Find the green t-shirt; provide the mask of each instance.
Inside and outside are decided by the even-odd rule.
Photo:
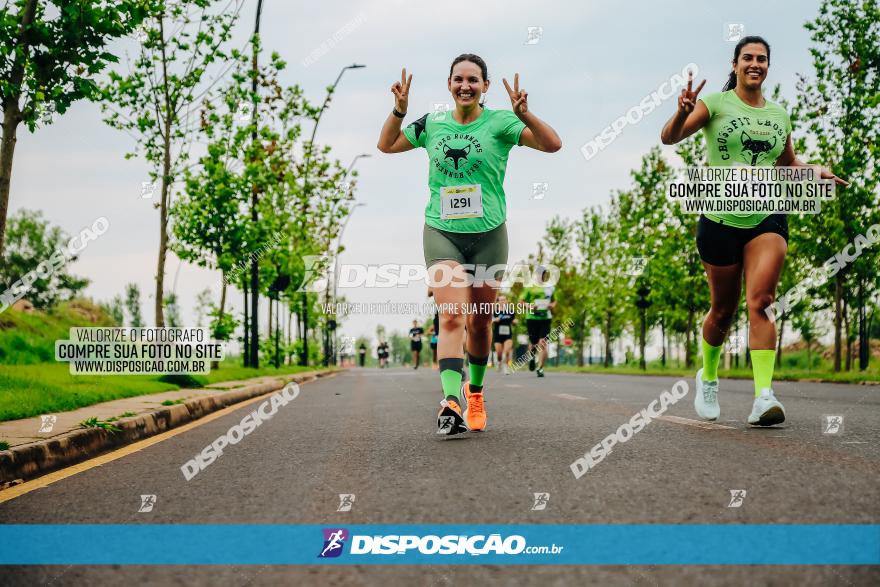
[[[701,98],[710,113],[710,120],[703,130],[708,148],[708,165],[713,166],[773,166],[782,153],[792,129],[788,113],[779,105],[766,99],[764,108],[755,108],[743,102],[733,90],[706,95]],[[740,228],[750,228],[756,226],[770,214],[763,213],[747,214],[725,213],[705,213],[706,217],[714,221]]]
[[[524,289],[523,294],[523,301],[528,304],[532,305],[530,310],[526,316],[526,320],[548,320],[552,319],[549,303],[553,301],[553,287],[544,287],[536,286]]]
[[[509,151],[518,143],[525,124],[511,111],[484,108],[481,115],[473,122],[463,125],[455,121],[450,111],[428,114],[407,126],[403,132],[414,147],[425,147],[429,156],[429,177],[430,199],[425,211],[427,225],[445,231],[460,233],[472,233],[487,232],[502,224],[506,218],[506,202],[503,184]],[[477,185],[481,188],[483,217],[441,219],[441,193],[444,187]]]

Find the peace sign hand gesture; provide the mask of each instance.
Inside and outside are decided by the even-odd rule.
[[[519,89],[519,77],[517,72],[514,79],[514,88],[512,89],[505,78],[503,78],[503,82],[511,100],[514,113],[519,116],[528,113],[528,105],[527,101],[528,95],[526,91]]]
[[[407,78],[406,69],[403,67],[400,81],[395,83],[391,86],[391,90],[395,97],[395,109],[399,112],[404,114],[407,112],[408,104],[408,93],[410,88],[412,77],[412,73]]]
[[[707,81],[705,79],[697,86],[696,90],[692,90],[693,78],[693,74],[690,70],[688,73],[688,83],[686,88],[682,90],[678,100],[678,112],[688,114],[692,112],[695,106],[697,97]]]

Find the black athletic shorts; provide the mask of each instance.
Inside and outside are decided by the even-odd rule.
[[[530,343],[534,345],[538,343],[540,339],[546,338],[550,333],[552,320],[548,319],[527,319],[526,322],[528,333]]]
[[[701,258],[705,263],[715,266],[728,266],[741,263],[743,259],[743,250],[746,244],[757,236],[766,233],[772,233],[779,234],[788,242],[788,227],[787,216],[783,214],[774,214],[769,216],[756,226],[751,228],[740,228],[719,223],[702,216],[699,218],[696,237],[697,247]]]
[[[421,341],[417,342],[411,341],[411,351],[419,351],[419,353],[422,349],[422,343]]]
[[[504,343],[512,338],[512,334],[510,333],[502,335],[503,334],[499,334],[499,324],[495,324],[492,329],[493,337],[493,343],[503,344]],[[512,325],[506,325],[511,332],[512,332]]]

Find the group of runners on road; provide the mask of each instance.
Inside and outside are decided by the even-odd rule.
[[[492,274],[488,280],[462,280],[459,266],[493,268],[506,266],[508,258],[507,206],[503,184],[510,150],[520,145],[550,154],[563,147],[558,133],[529,109],[528,92],[520,86],[519,74],[502,81],[511,102],[511,110],[489,109],[481,100],[491,86],[487,64],[476,54],[461,54],[452,61],[447,82],[455,109],[424,114],[404,127],[413,77],[405,68],[391,88],[395,103],[381,130],[377,147],[384,153],[400,153],[423,147],[429,158],[428,184],[430,192],[423,230],[423,253],[436,304],[447,309],[435,317],[431,343],[436,352],[443,397],[437,419],[437,434],[448,435],[486,430],[485,376],[493,343],[498,369],[505,373],[512,354],[515,315],[501,312],[458,312],[457,307],[493,307],[504,271]],[[764,311],[774,300],[787,249],[787,218],[781,214],[703,214],[698,221],[696,243],[709,283],[711,306],[703,324],[702,367],[696,374],[695,409],[700,418],[713,421],[720,416],[717,372],[721,349],[738,306],[744,280],[749,317],[749,340],[756,398],[747,423],[766,427],[785,421],[785,411],[772,389],[776,328]],[[762,87],[770,65],[770,45],[761,37],[751,36],[742,38],[735,47],[729,79],[720,92],[699,96],[706,80],[694,88],[692,76],[678,98],[677,111],[659,133],[664,144],[676,144],[702,129],[706,139],[709,166],[806,166],[794,153],[789,116],[781,106],[764,98]],[[529,368],[542,378],[555,300],[552,287],[528,284],[521,300],[529,304],[526,320],[529,342]],[[422,330],[415,321],[410,333],[414,360],[420,355]],[[848,185],[826,168],[816,167],[818,177]]]

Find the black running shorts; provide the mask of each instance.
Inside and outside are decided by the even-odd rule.
[[[538,343],[540,339],[546,338],[550,333],[552,320],[548,319],[527,319],[526,323],[530,342],[533,345]]]
[[[699,218],[696,237],[698,251],[702,260],[709,265],[718,266],[728,266],[738,264],[743,261],[743,250],[746,244],[757,236],[766,233],[772,233],[779,234],[788,242],[788,229],[787,216],[783,214],[774,214],[769,216],[756,226],[751,228],[739,228],[719,223],[702,216]]]

